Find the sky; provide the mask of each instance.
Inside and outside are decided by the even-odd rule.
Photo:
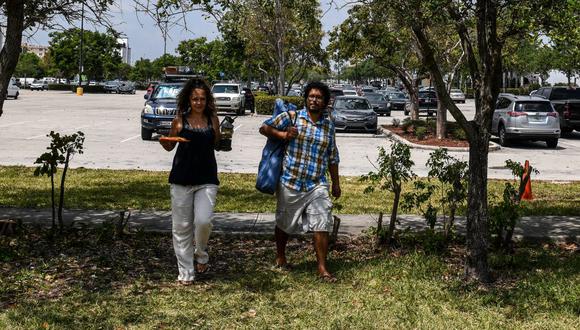
[[[141,14],[137,17],[133,4],[133,0],[119,0],[117,7],[112,8],[111,12],[114,29],[128,38],[133,63],[140,58],[154,59],[163,55],[163,38],[161,32],[155,25],[152,19]],[[167,42],[167,52],[176,55],[175,51],[180,41],[202,37],[212,40],[220,36],[214,23],[205,19],[199,11],[188,14],[187,21],[189,31],[185,31],[180,27],[175,27],[171,32]],[[327,33],[336,25],[340,24],[347,16],[346,0],[336,0],[329,6],[330,0],[321,0],[323,15],[322,20],[323,28]],[[28,43],[47,46],[49,42],[48,31],[38,31],[31,38],[23,41]],[[85,29],[95,30],[95,27],[85,25]]]

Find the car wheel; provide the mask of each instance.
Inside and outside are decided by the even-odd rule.
[[[409,115],[409,111],[404,111],[404,115],[407,116]]]
[[[505,127],[502,125],[501,124],[498,130],[499,142],[499,144],[502,146],[507,146],[508,144],[508,139],[506,133]]]
[[[387,114],[385,115],[390,117],[391,116],[391,112],[390,111],[386,113]]]
[[[557,138],[553,138],[551,139],[547,139],[546,142],[548,148],[556,148],[558,143],[558,139]]]
[[[17,92],[14,97],[15,101],[17,98],[18,100],[19,92]]]
[[[237,115],[239,116],[243,116],[245,114],[245,110],[243,106],[240,105],[239,109],[238,107]]]
[[[141,130],[141,134],[142,140],[151,140],[152,138],[153,131],[142,127]]]

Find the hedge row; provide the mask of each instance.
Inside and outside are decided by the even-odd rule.
[[[500,93],[507,93],[517,95],[529,95],[530,92],[536,89],[537,86],[531,86],[533,87],[529,87],[523,88],[525,87],[517,88],[505,88],[500,89]],[[468,88],[466,93],[466,97],[470,98],[474,98],[474,94],[473,89],[469,88]]]
[[[255,97],[255,105],[256,113],[260,114],[271,115],[273,111],[276,99],[279,98],[290,103],[292,103],[297,106],[298,110],[304,107],[304,100],[302,97],[290,96],[273,96],[259,95]]]
[[[48,90],[65,91],[72,91],[73,93],[77,93],[76,92],[78,85],[66,84],[49,84],[48,86]],[[89,86],[85,85],[84,87],[83,85],[83,93],[105,93],[104,86],[99,85]]]

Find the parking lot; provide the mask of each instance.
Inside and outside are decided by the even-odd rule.
[[[37,91],[21,90],[21,96],[16,100],[5,100],[4,113],[0,119],[0,164],[33,166],[35,159],[46,150],[50,140],[46,135],[52,130],[64,134],[71,134],[79,130],[84,132],[86,137],[84,154],[75,156],[71,163],[72,167],[157,170],[170,170],[173,152],[167,152],[155,141],[142,141],[140,135],[140,112],[144,103],[143,90],[134,95],[98,94],[86,94],[81,97],[69,92],[55,91]],[[510,178],[510,172],[502,167],[507,158],[522,162],[528,159],[540,172],[536,179],[568,181],[580,179],[580,133],[576,132],[571,136],[561,138],[557,149],[548,149],[543,142],[521,142],[489,154],[489,177],[494,178]],[[232,152],[218,152],[218,165],[220,172],[256,173],[265,138],[258,133],[258,128],[266,116],[245,116],[236,118]],[[337,139],[341,157],[340,173],[344,175],[362,175],[374,169],[369,160],[375,161],[378,154],[377,148],[381,146],[388,148],[391,142],[383,136],[350,134],[339,134]],[[431,151],[413,149],[412,154],[416,165],[415,172],[422,176],[426,175],[425,163]],[[473,118],[474,105],[471,99],[465,104],[458,105],[468,118]],[[391,123],[392,118],[404,118],[402,111],[397,111],[390,117],[379,117],[379,124]],[[454,152],[455,157],[467,159],[467,152]]]

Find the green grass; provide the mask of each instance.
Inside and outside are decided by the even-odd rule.
[[[145,209],[170,210],[169,186],[167,182],[168,173],[136,170],[123,170],[85,169],[70,169],[67,176],[65,208],[96,209]],[[44,208],[50,207],[50,180],[46,177],[33,177],[34,168],[18,166],[0,166],[0,205],[7,207],[21,207]],[[219,173],[221,183],[216,208],[216,212],[275,212],[275,197],[258,192],[254,187],[255,174],[233,174]],[[524,215],[580,215],[580,184],[576,182],[563,184],[533,181],[533,189],[535,200],[525,204]],[[389,193],[379,191],[369,194],[362,193],[367,184],[359,182],[358,177],[341,177],[343,196],[339,201],[342,208],[339,213],[350,214],[367,214],[390,211],[393,196]],[[500,196],[505,181],[497,180],[489,180],[490,197]],[[404,191],[411,189],[411,184],[406,184]]]
[[[340,280],[335,284],[320,283],[314,275],[315,262],[310,242],[304,239],[291,240],[289,247],[289,260],[297,266],[290,274],[271,270],[275,247],[273,241],[256,238],[224,236],[214,237],[210,240],[211,274],[188,288],[174,285],[176,270],[170,235],[143,232],[131,234],[121,241],[113,241],[105,227],[70,233],[66,238],[50,244],[37,229],[26,231],[17,238],[0,237],[0,329],[54,328],[59,329],[127,328],[206,329],[222,328],[261,329],[279,328],[292,329],[490,329],[577,329],[580,325],[580,255],[564,246],[520,245],[512,256],[491,255],[490,261],[498,280],[488,288],[462,282],[463,245],[455,242],[447,253],[430,253],[417,245],[405,244],[391,253],[375,252],[369,239],[341,240],[330,254],[330,266]]]

